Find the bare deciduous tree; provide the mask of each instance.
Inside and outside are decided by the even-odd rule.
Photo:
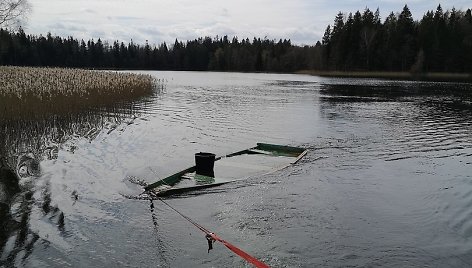
[[[0,27],[8,28],[10,27],[19,26],[20,22],[24,20],[27,14],[30,10],[30,3],[26,0],[0,0]]]

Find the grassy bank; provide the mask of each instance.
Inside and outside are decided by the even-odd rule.
[[[332,77],[355,78],[377,78],[381,79],[402,80],[429,81],[448,82],[472,82],[472,74],[454,73],[420,73],[398,72],[353,72],[331,71],[302,70],[296,73],[302,74],[306,74],[325,77]]]
[[[117,102],[137,99],[151,94],[158,82],[149,75],[118,72],[85,70],[77,69],[20,67],[0,66],[0,114],[2,118],[28,117],[36,117],[40,115],[74,112],[86,108],[109,105]]]

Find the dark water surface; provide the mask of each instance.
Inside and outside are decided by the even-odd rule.
[[[250,267],[219,243],[209,254],[203,234],[161,203],[155,201],[154,222],[149,201],[126,198],[140,193],[141,187],[130,182],[138,179],[151,182],[193,164],[193,153],[209,150],[219,155],[250,147],[259,142],[277,143],[310,148],[309,154],[296,165],[274,174],[253,178],[206,191],[166,200],[170,204],[202,225],[274,267],[472,267],[472,85],[440,83],[402,82],[361,79],[333,79],[296,75],[176,72],[151,72],[155,77],[166,80],[164,89],[144,100],[72,115],[51,117],[42,120],[0,121],[0,267]]]

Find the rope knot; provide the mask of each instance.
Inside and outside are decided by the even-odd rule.
[[[213,233],[209,233],[207,234],[206,234],[205,238],[207,239],[208,245],[208,254],[213,248],[213,242],[216,240],[212,237]]]

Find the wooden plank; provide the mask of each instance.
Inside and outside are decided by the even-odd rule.
[[[268,151],[284,152],[297,153],[301,153],[306,149],[302,148],[289,146],[272,144],[262,143],[257,143],[257,145],[256,149]]]
[[[308,150],[303,148],[281,145],[262,143],[257,143],[256,147],[243,150],[223,156],[217,157],[214,161],[222,160],[220,159],[247,154],[256,154],[273,155],[275,156],[280,155],[296,157],[294,161],[289,164],[277,167],[265,173],[268,174],[285,168],[296,163],[307,154]],[[149,185],[145,187],[145,190],[150,190],[163,185],[167,185],[172,186],[179,182],[185,174],[195,172],[196,167],[192,166]],[[158,193],[160,196],[171,195],[174,193],[178,193],[217,186],[234,181],[235,180],[229,181],[188,187],[174,188]],[[268,167],[260,167],[261,172]],[[243,167],[250,167],[247,164]]]
[[[198,185],[190,187],[176,188],[171,188],[171,189],[160,192],[157,192],[156,195],[162,197],[178,194],[186,193],[187,192],[199,190],[209,188],[223,185],[234,181],[228,181],[224,182],[217,183],[202,185]]]
[[[308,150],[306,150],[302,152],[292,163],[293,164],[295,164],[308,153]]]
[[[191,167],[186,169],[169,176],[163,179],[149,185],[145,187],[145,190],[149,190],[153,189],[162,185],[169,185],[171,186],[175,184],[179,181],[180,181],[182,176],[187,173],[195,172],[196,167],[194,166]]]

